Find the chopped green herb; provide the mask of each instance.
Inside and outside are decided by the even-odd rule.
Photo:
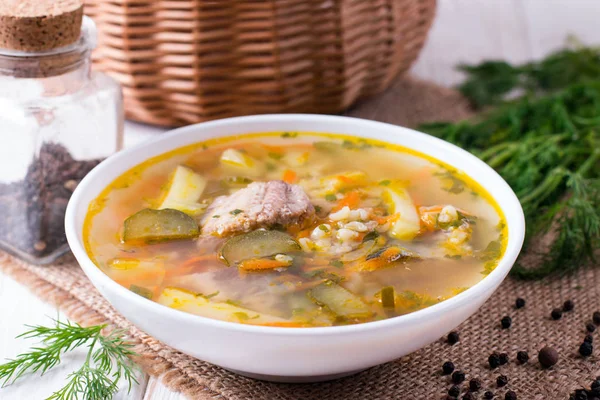
[[[324,199],[330,202],[338,201],[337,200],[337,196],[334,194],[328,194],[324,197],[326,198]]]
[[[220,218],[220,215],[213,215],[212,218]]]
[[[341,148],[339,144],[333,142],[321,141],[319,142],[314,142],[313,145],[317,150],[332,153],[340,150]]]
[[[305,313],[307,311],[303,308],[299,307],[297,308],[293,308],[292,311],[292,316],[299,316]]]
[[[457,287],[452,289],[453,295],[457,295],[467,290],[469,288],[467,287]]]
[[[445,255],[445,258],[451,259],[458,260],[462,259],[462,256],[460,254],[452,255],[447,255],[449,254]]]
[[[153,292],[150,289],[133,284],[131,285],[130,286],[130,290],[135,293],[141,296],[151,300],[153,296]]]
[[[233,306],[240,307],[241,305],[241,303],[240,302],[235,300],[228,299],[224,302],[226,303]]]
[[[454,172],[447,170],[444,172],[437,172],[433,174],[446,182],[450,183],[450,185],[441,189],[453,194],[458,194],[462,193],[465,189],[466,185],[464,181],[456,176]]]
[[[315,205],[314,208],[316,212],[316,213],[320,213],[322,211],[322,207],[321,207],[317,205]]]
[[[267,162],[265,165],[266,165],[266,169],[271,172],[276,170],[277,168],[277,166],[275,164]]]
[[[269,152],[268,155],[271,158],[277,160],[279,160],[283,158],[283,154],[274,152]]]
[[[230,214],[235,216],[239,214],[243,213],[243,210],[239,209],[235,209],[230,212]]]
[[[250,319],[250,318],[247,313],[243,312],[235,312],[231,314],[241,321],[245,321]]]
[[[331,230],[325,225],[323,224],[319,225],[318,227],[321,231],[328,232]]]
[[[499,239],[491,241],[485,248],[480,256],[481,259],[485,261],[493,260],[499,258],[502,252],[502,245],[500,237]]]
[[[391,181],[386,179],[387,180],[383,180],[379,182],[379,185],[383,186],[387,186],[390,185]]]
[[[376,231],[372,231],[368,233],[367,233],[363,239],[362,242],[364,243],[368,241],[375,240],[380,236],[378,232]]]
[[[347,139],[342,142],[342,147],[343,147],[350,150],[364,150],[372,147],[372,145],[368,143],[365,139],[359,139],[355,142]]]
[[[223,180],[223,184],[224,183],[229,186],[247,185],[253,182],[253,180],[249,178],[240,176],[236,176],[234,177],[229,177]]]
[[[298,133],[296,132],[285,132],[280,136],[283,138],[296,138],[298,135]]]
[[[216,292],[203,296],[207,299],[208,299],[212,298],[216,296],[220,293],[220,291],[216,291]]]
[[[395,291],[393,287],[392,286],[383,287],[380,293],[382,306],[385,308],[395,308]]]
[[[342,261],[338,260],[331,260],[329,264],[329,265],[333,266],[337,268],[342,268],[344,264]]]

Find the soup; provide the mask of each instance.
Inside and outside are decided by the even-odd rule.
[[[284,327],[318,327],[361,323],[399,316],[436,304],[474,285],[495,268],[504,251],[507,237],[504,219],[490,195],[467,175],[418,152],[382,142],[330,134],[284,132],[246,135],[212,140],[182,148],[149,160],[121,175],[92,202],[84,226],[84,239],[88,254],[101,270],[123,287],[165,306],[210,318],[253,325]]]

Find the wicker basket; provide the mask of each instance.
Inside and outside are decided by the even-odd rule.
[[[94,56],[95,63],[122,83],[128,117],[139,121],[167,126],[180,125],[229,116],[278,112],[303,112],[334,113],[343,110],[360,98],[383,90],[399,72],[407,70],[416,57],[423,44],[434,14],[436,0],[86,0],[86,13],[96,21],[99,32],[99,47]]]

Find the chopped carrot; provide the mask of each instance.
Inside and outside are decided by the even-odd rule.
[[[304,229],[299,232],[297,236],[299,238],[297,239],[309,237],[311,235],[312,229]]]
[[[189,266],[197,263],[201,261],[214,260],[216,258],[215,254],[208,254],[204,255],[191,258],[183,262],[180,266],[183,267]]]
[[[282,180],[287,183],[290,184],[295,183],[297,180],[297,173],[293,171],[288,169],[284,171]]]
[[[298,276],[287,273],[283,274],[282,274],[274,278],[273,281],[279,283],[279,282],[283,282],[290,281],[290,282],[297,281],[302,282],[302,278],[298,277]]]
[[[346,184],[350,184],[354,183],[354,179],[348,177],[343,175],[339,175],[338,174],[337,179]]]
[[[390,222],[392,223],[396,221],[400,218],[400,213],[397,213],[386,216],[378,217],[373,218],[378,222],[378,224],[382,225],[387,223]]]
[[[273,259],[251,259],[243,261],[239,266],[239,269],[243,271],[257,271],[273,269],[289,266],[289,263],[275,260]]]
[[[350,209],[354,209],[358,207],[360,203],[361,198],[359,193],[356,191],[350,191],[345,194],[345,195],[337,204],[333,210],[333,211],[337,211],[341,209],[347,205]]]

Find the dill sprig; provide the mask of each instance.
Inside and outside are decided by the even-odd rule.
[[[477,105],[497,104],[472,120],[455,123],[435,123],[422,126],[423,130],[456,144],[473,153],[494,168],[511,186],[521,201],[526,216],[527,228],[525,251],[541,251],[539,265],[533,267],[518,264],[512,273],[525,278],[538,278],[554,272],[571,270],[592,260],[600,244],[600,50],[582,48],[560,51],[539,62],[511,69],[518,70],[518,79],[510,79],[506,68],[485,63],[465,69],[471,73],[465,85],[472,89],[466,90],[462,85],[463,93]],[[544,236],[552,242],[542,250],[537,250],[531,243]],[[513,100],[506,100],[505,96],[515,89],[526,89],[525,94]]]
[[[467,74],[467,79],[459,86],[459,90],[478,108],[501,103],[506,95],[519,91],[531,94],[542,94],[561,89],[573,84],[597,80],[600,75],[600,53],[598,49],[583,47],[576,39],[570,38],[568,47],[552,54],[542,60],[516,66],[500,60],[487,61],[475,66],[469,65],[460,65],[458,69]]]
[[[129,390],[134,383],[138,383],[135,376],[136,368],[129,358],[134,355],[131,343],[124,339],[124,332],[120,330],[114,330],[103,336],[103,331],[108,325],[100,325],[85,327],[69,322],[63,322],[56,320],[54,327],[36,326],[26,326],[30,329],[16,338],[40,339],[40,345],[35,347],[0,366],[0,378],[4,386],[12,383],[27,373],[39,372],[43,374],[59,364],[64,353],[85,345],[88,349],[84,364],[76,371],[69,374],[67,384],[62,388],[51,395],[47,400],[102,400],[112,398],[118,391],[118,385],[121,380],[126,380]]]

